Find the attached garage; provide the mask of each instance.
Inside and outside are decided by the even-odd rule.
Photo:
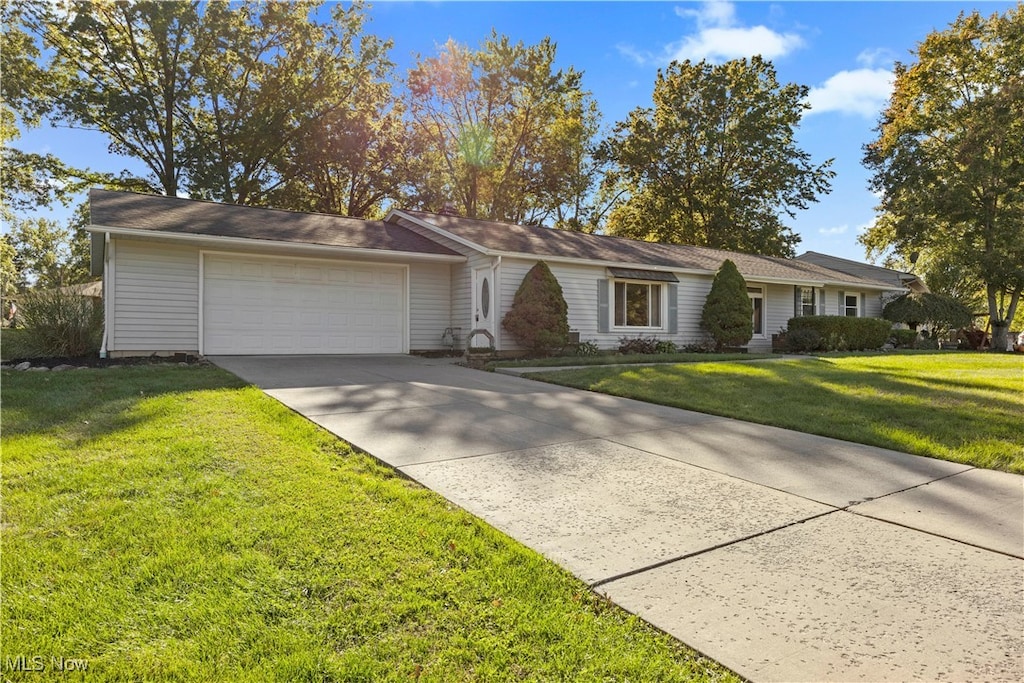
[[[408,352],[408,267],[365,263],[204,253],[202,259],[202,281],[201,354],[212,355],[321,354],[383,354]]]

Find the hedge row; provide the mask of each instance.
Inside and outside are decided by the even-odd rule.
[[[839,350],[860,350],[879,349],[889,340],[892,330],[891,323],[883,319],[839,316],[802,316],[791,318],[788,323],[788,330],[791,335],[797,330],[808,329],[816,331],[820,336],[819,349],[828,351]]]

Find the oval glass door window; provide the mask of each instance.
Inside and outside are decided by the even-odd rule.
[[[490,299],[490,294],[489,279],[485,277],[482,280],[480,293],[481,301],[481,311],[482,315],[485,319],[489,317]]]

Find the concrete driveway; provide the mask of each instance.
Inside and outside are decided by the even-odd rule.
[[[1016,476],[743,422],[463,368],[446,361],[403,357],[216,357],[211,361],[264,389],[271,396],[558,563],[619,604],[752,681],[844,681],[867,680],[1024,681],[1024,478]]]

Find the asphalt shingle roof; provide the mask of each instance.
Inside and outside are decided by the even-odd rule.
[[[887,283],[895,287],[902,287],[912,282],[917,282],[923,287],[923,281],[912,273],[892,269],[833,256],[812,251],[796,256],[796,260],[807,263],[812,263],[820,266],[866,279]]]
[[[601,261],[611,264],[642,264],[715,273],[725,259],[731,259],[746,279],[766,278],[787,280],[795,282],[824,282],[868,286],[875,288],[892,288],[891,284],[865,279],[807,262],[784,258],[746,254],[695,246],[654,243],[618,237],[588,234],[536,226],[526,226],[415,211],[402,212],[489,250],[508,253],[519,253],[542,257],[574,258]]]
[[[115,227],[180,234],[205,235],[376,250],[443,255],[459,255],[447,247],[394,223],[358,219],[325,214],[314,214],[151,195],[93,189],[90,193],[91,224],[99,226]]]

